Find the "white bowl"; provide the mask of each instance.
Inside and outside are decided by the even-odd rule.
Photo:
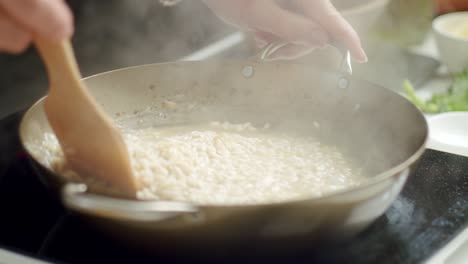
[[[440,16],[435,19],[434,20],[432,25],[434,34],[441,60],[447,67],[450,73],[457,73],[468,67],[468,12],[456,12]]]
[[[468,156],[468,112],[452,112],[431,116],[433,117],[428,117],[429,131],[429,138],[428,147],[434,149],[460,155]]]

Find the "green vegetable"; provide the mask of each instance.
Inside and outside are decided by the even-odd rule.
[[[468,111],[468,68],[466,70],[456,75],[452,84],[449,88],[447,92],[443,93],[435,94],[428,100],[424,101],[417,97],[413,86],[408,80],[404,82],[403,87],[406,97],[424,112],[429,113],[438,113],[456,111]]]

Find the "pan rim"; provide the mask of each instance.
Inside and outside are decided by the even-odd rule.
[[[180,201],[201,209],[232,208],[246,208],[264,206],[283,206],[291,204],[304,203],[316,203],[325,202],[341,196],[346,195],[365,190],[382,183],[392,178],[397,176],[419,160],[427,148],[429,133],[429,129],[427,120],[422,112],[413,104],[401,95],[377,84],[371,83],[371,84],[394,96],[399,96],[415,110],[423,121],[424,137],[422,143],[415,152],[402,162],[381,173],[371,177],[358,185],[333,192],[328,193],[319,197],[290,199],[284,201],[263,203],[243,204],[199,204],[187,201]],[[24,132],[25,120],[28,115],[42,105],[47,95],[40,98],[23,113],[20,122],[18,132],[21,145],[30,158],[49,173],[60,179],[65,180],[63,177],[37,160],[29,150],[25,144]],[[178,64],[182,65],[189,64],[197,64],[201,62],[215,61],[220,59],[212,59],[201,61],[182,61],[174,62],[152,63],[133,66],[116,69],[88,76],[81,80],[85,80],[115,72],[124,71],[131,69],[135,69],[149,67]],[[293,63],[287,63],[296,66],[307,68],[319,68],[312,66]],[[230,60],[222,59],[222,61],[241,62],[246,62],[246,60],[237,60],[239,59]],[[327,73],[332,73],[336,74],[337,72],[319,69],[320,71]],[[123,199],[113,197],[104,196],[121,202]],[[170,202],[173,200],[155,200],[163,202]],[[360,82],[369,83],[369,81],[358,79]],[[258,62],[248,61],[250,63],[256,63]],[[132,200],[137,202],[139,200]]]

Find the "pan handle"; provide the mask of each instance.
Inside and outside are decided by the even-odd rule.
[[[266,45],[255,55],[251,57],[251,59],[257,62],[268,61],[273,61],[273,59],[270,59],[270,55],[277,51],[278,50],[288,45],[289,45],[289,43],[285,41],[275,41]]]
[[[350,77],[353,72],[351,54],[350,50],[339,41],[334,40],[329,44],[339,50],[343,57],[341,63],[339,70],[341,73],[337,81],[338,88],[343,89],[347,89],[350,85],[349,75]],[[264,62],[273,61],[274,59],[269,58],[271,54],[275,53],[278,50],[290,44],[289,42],[283,41],[276,41],[268,44],[261,49],[259,53],[251,57],[250,59],[256,62]],[[247,77],[251,76],[253,71],[252,66],[248,66],[243,69],[243,75]]]
[[[334,41],[330,44],[339,50],[343,57],[340,67],[340,70],[345,72],[350,75],[352,75],[353,72],[352,63],[351,53],[349,49],[342,44],[342,43],[338,41]]]
[[[97,216],[119,220],[136,221],[161,221],[183,215],[189,215],[193,217],[199,218],[200,210],[194,205],[188,203],[172,201],[141,201],[127,200],[118,198],[114,198],[87,192],[87,188],[86,184],[69,183],[62,188],[62,199],[66,207],[78,212]]]
[[[271,55],[280,49],[290,44],[289,42],[283,41],[275,41],[266,45],[262,48],[258,54],[254,55],[251,59],[258,62],[266,61],[270,61],[275,60],[270,58],[270,54]],[[340,67],[340,70],[347,73],[347,74],[352,75],[353,70],[352,67],[352,63],[351,54],[350,50],[345,47],[340,41],[334,40],[329,44],[339,50],[343,57]]]

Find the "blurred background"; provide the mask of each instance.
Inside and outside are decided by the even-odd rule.
[[[98,73],[119,68],[143,64],[177,60],[229,35],[237,30],[220,21],[201,1],[186,0],[173,7],[164,7],[156,0],[122,0],[108,1],[86,0],[67,0],[75,15],[76,31],[73,41],[77,58],[84,77]],[[392,82],[396,77],[401,78],[412,68],[411,62],[401,51],[408,47],[422,42],[430,28],[430,22],[436,14],[468,9],[468,1],[463,0],[378,0],[333,0],[335,4],[358,30],[374,63],[364,67],[361,72],[365,78],[381,80],[381,76],[375,74],[380,71],[379,65],[388,69],[388,64],[378,64],[381,60],[396,64],[400,63],[399,72],[387,73],[387,81],[382,81],[385,86],[393,86]],[[27,52],[18,56],[0,54],[0,117],[24,109],[46,93],[47,83],[46,73],[34,49],[30,48]],[[255,50],[247,35],[245,43],[237,48],[237,52],[230,53],[233,56],[247,56]],[[328,54],[320,60],[316,58],[324,54],[313,54],[302,61],[306,62],[327,61],[333,66],[335,62]]]
[[[73,38],[73,42],[78,62],[83,76],[87,76],[106,71],[129,66],[151,63],[176,60],[234,31],[231,27],[219,21],[201,1],[186,0],[174,7],[165,7],[159,4],[158,0],[121,0],[109,1],[87,0],[67,0],[75,15],[75,34]],[[16,111],[24,109],[46,93],[47,87],[47,78],[45,70],[34,48],[31,47],[26,53],[19,55],[0,54],[0,118]]]

